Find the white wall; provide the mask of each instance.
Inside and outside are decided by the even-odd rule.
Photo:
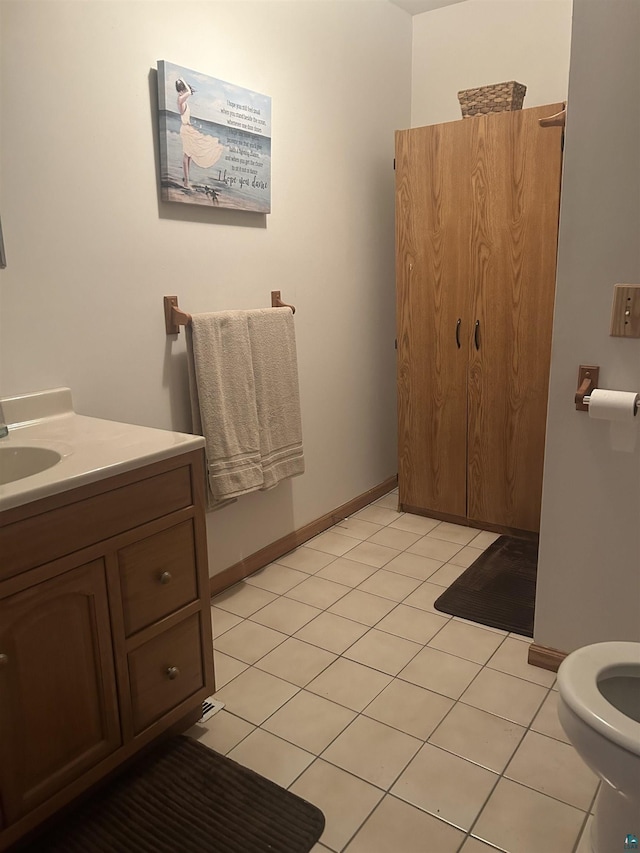
[[[564,101],[567,96],[571,26],[571,0],[466,0],[460,3],[414,16],[412,72],[412,105],[411,126],[415,127],[461,119],[461,113],[456,93],[461,90],[504,81],[515,80],[527,85],[524,108]]]
[[[560,228],[557,286],[536,608],[535,642],[566,651],[594,642],[609,640],[640,640],[640,435],[634,452],[613,451],[608,423],[590,420],[586,414],[576,412],[572,403],[579,364],[599,364],[601,387],[640,391],[640,339],[626,340],[608,336],[614,283],[640,283],[640,14],[638,0],[575,0]]]
[[[296,322],[307,471],[303,476],[208,516],[211,573],[215,573],[392,476],[396,470],[395,428],[393,130],[409,124],[411,17],[396,7],[380,0],[323,2],[88,2],[4,0],[2,4],[2,215],[10,267],[0,273],[3,305],[0,394],[19,393],[68,384],[80,413],[166,428],[189,430],[184,335],[175,341],[165,336],[161,296],[178,293],[182,308],[191,312],[268,306],[273,288],[297,306]],[[272,215],[266,216],[159,203],[156,169],[155,66],[161,58],[273,96]]]

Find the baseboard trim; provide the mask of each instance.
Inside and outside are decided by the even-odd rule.
[[[210,578],[210,590],[212,597],[284,555],[325,530],[355,513],[397,486],[397,476],[394,476],[319,518],[284,536]]]
[[[528,659],[528,664],[551,671],[556,672],[568,653],[552,648],[533,643],[529,646]]]

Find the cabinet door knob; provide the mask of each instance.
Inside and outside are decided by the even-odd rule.
[[[0,653],[0,668],[7,666],[9,662],[9,659],[7,655],[3,653]]]
[[[159,579],[160,583],[165,585],[169,583],[172,579],[172,575],[169,571],[165,571],[160,574]]]
[[[175,680],[179,676],[180,672],[178,667],[174,666],[167,667],[166,674],[170,680]]]

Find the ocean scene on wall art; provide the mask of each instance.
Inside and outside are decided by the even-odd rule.
[[[271,98],[266,96],[166,61],[158,61],[158,86],[161,199],[167,201],[266,213],[271,211]]]

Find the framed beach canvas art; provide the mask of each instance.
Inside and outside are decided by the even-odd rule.
[[[264,213],[269,213],[271,208],[271,98],[255,92],[166,61],[158,61],[158,76],[161,197],[163,201],[177,202]]]

